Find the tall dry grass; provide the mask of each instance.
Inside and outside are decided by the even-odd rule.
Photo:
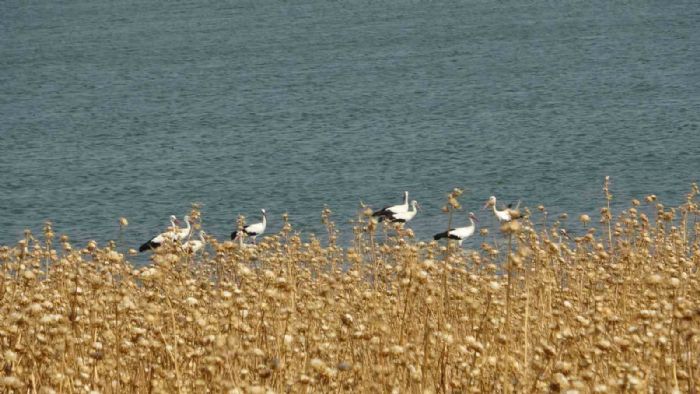
[[[695,185],[682,206],[666,207],[651,196],[614,215],[607,203],[595,227],[587,214],[579,217],[588,232],[570,240],[561,231],[568,218],[545,222],[546,207],[524,212],[526,219],[481,232],[481,251],[466,252],[456,246],[415,240],[409,228],[376,226],[362,211],[355,222],[352,246],[340,247],[330,210],[323,211],[329,241],[303,241],[286,220],[281,233],[264,238],[256,248],[210,239],[208,253],[192,256],[169,244],[155,252],[150,266],[135,269],[113,244],[100,248],[92,241],[84,248],[73,247],[65,236],[57,240],[49,224],[37,239],[29,233],[17,246],[0,248],[0,392],[18,393],[138,392],[142,393],[265,392],[597,392],[696,392],[700,381],[700,315],[698,189]],[[446,223],[458,207],[459,190],[448,197]]]

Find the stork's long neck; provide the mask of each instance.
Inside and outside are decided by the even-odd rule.
[[[205,238],[205,237],[204,233],[200,232],[200,241],[201,239],[202,243],[206,243]]]
[[[469,217],[470,223],[470,227],[475,227],[475,223],[472,217],[470,215]]]
[[[185,218],[186,227],[185,230],[186,235],[184,236],[188,237],[190,235],[191,229],[191,225],[189,217],[187,218]]]
[[[263,227],[266,227],[266,215],[267,214],[263,213],[262,221]]]
[[[496,201],[494,200],[492,207],[494,214],[498,215],[499,212],[496,207]]]
[[[408,200],[408,193],[406,193],[408,192],[404,193],[404,199],[403,204],[406,208],[407,210],[409,205]]]

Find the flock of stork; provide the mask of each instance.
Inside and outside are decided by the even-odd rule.
[[[408,202],[408,191],[405,191],[403,204],[386,207],[372,213],[372,217],[378,217],[378,221],[387,220],[391,222],[404,223],[410,221],[417,213],[420,208],[416,200],[411,201],[410,210]],[[457,240],[461,247],[463,241],[470,237],[474,234],[476,227],[475,221],[479,221],[473,212],[469,212],[468,217],[470,225],[463,227],[452,228],[446,231],[437,234],[433,236],[434,241],[444,238]],[[500,222],[507,222],[519,218],[519,211],[508,208],[499,211],[496,206],[496,196],[491,196],[486,202],[483,208],[485,209],[491,206],[495,215]]]
[[[185,227],[180,229],[180,221],[172,214],[170,218],[171,228],[167,231],[156,236],[140,246],[139,251],[143,252],[149,250],[156,249],[168,240],[180,243],[185,251],[194,253],[203,248],[206,243],[206,233],[200,230],[199,239],[191,239],[192,228],[189,216],[184,216]],[[372,213],[372,217],[380,222],[384,220],[395,223],[406,223],[415,217],[420,207],[416,200],[411,201],[409,206],[408,191],[404,191],[403,204],[385,207]],[[468,218],[470,222],[468,226],[454,228],[434,235],[433,239],[438,240],[444,238],[457,240],[461,247],[462,242],[474,234],[478,220],[473,212],[468,212]],[[267,222],[265,209],[261,209],[263,221],[246,226],[240,231],[232,231],[231,240],[237,240],[243,236],[251,238],[254,244],[257,236],[265,232]],[[494,213],[499,222],[507,222],[519,218],[519,213],[509,207],[502,210],[496,209],[496,196],[491,196],[486,202],[483,208],[492,207]]]

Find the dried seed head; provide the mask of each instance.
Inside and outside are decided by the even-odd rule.
[[[13,376],[2,376],[4,377],[0,377],[0,387],[5,387],[11,389],[19,389],[23,386],[21,382],[17,377]]]

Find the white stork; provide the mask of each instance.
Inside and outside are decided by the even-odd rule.
[[[442,238],[446,238],[451,239],[458,240],[459,245],[461,246],[463,241],[473,235],[476,228],[475,219],[478,223],[478,220],[473,212],[469,212],[468,216],[471,224],[465,227],[454,228],[444,232],[434,235],[434,240],[438,240]]]
[[[265,209],[261,209],[262,215],[262,222],[252,224],[247,226],[243,228],[242,232],[246,235],[252,237],[254,243],[257,236],[263,234],[266,228],[266,213]],[[237,230],[231,233],[231,239],[234,240],[240,235]]]
[[[189,240],[182,245],[182,247],[186,252],[194,254],[201,249],[206,245],[206,234],[204,231],[200,231],[199,235],[199,239],[193,239]]]
[[[495,196],[491,196],[486,202],[483,209],[485,209],[491,206],[495,215],[500,222],[508,222],[514,219],[519,219],[521,216],[516,206],[515,210],[508,208],[499,211],[496,207],[496,201],[497,201]]]
[[[420,208],[420,207],[416,200],[413,200],[411,203],[412,210],[408,210],[404,212],[394,213],[393,212],[384,216],[380,216],[379,221],[385,218],[386,220],[390,222],[405,223],[411,220],[416,216],[417,212]]]
[[[150,249],[155,249],[160,246],[167,239],[174,240],[179,238],[179,231],[180,231],[177,227],[179,223],[175,215],[170,215],[170,221],[171,225],[169,230],[154,237],[150,240],[140,246],[139,251],[143,252]]]
[[[184,220],[186,224],[186,227],[182,229],[178,229],[177,238],[180,242],[187,240],[190,236],[192,228],[191,229],[190,217],[185,215]]]
[[[403,203],[399,205],[389,206],[383,208],[377,211],[373,212],[372,216],[381,218],[383,217],[387,217],[393,214],[403,213],[409,211],[408,195],[408,191],[404,191],[404,199]]]

